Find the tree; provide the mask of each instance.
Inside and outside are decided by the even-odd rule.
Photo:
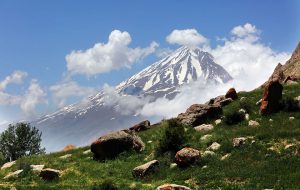
[[[7,129],[1,134],[0,139],[0,153],[4,156],[6,160],[15,160],[21,157],[22,156],[38,154],[44,153],[45,149],[41,147],[41,137],[42,133],[36,128],[35,127],[31,127],[29,123],[18,123],[14,125],[9,125],[8,129]]]

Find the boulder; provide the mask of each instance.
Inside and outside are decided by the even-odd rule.
[[[132,171],[133,176],[139,178],[140,176],[140,178],[145,176],[152,172],[156,169],[159,164],[159,161],[157,160],[153,160],[151,161],[146,163],[133,169],[133,173]]]
[[[62,156],[58,157],[61,159],[66,159],[71,157],[73,155],[71,154],[67,154]]]
[[[191,190],[190,188],[185,186],[174,184],[166,184],[162,185],[156,188],[156,190]]]
[[[70,145],[66,145],[63,149],[62,151],[67,151],[75,149],[77,147],[75,145],[69,144]]]
[[[282,86],[277,79],[276,81],[271,81],[265,86],[262,100],[261,104],[260,109],[261,114],[268,114],[273,113],[279,111],[280,107],[280,101],[282,97],[282,91],[283,87]]]
[[[246,137],[237,137],[239,138],[235,138],[231,141],[233,142],[233,147],[239,147],[245,144],[247,139]]]
[[[207,150],[205,151],[204,151],[202,156],[205,157],[212,157],[216,156],[216,153],[212,151],[208,150]]]
[[[217,125],[221,124],[222,120],[221,119],[217,119],[216,121],[215,119],[215,124]]]
[[[1,170],[9,168],[13,166],[16,162],[17,161],[10,161],[12,162],[8,162],[2,165]]]
[[[125,151],[132,150],[140,151],[144,150],[145,145],[144,144],[140,137],[136,135],[134,131],[128,130],[125,130],[121,131],[117,131],[101,137],[99,139],[92,143],[91,148],[91,152],[93,152],[94,156],[93,156],[95,160],[102,160],[115,158],[116,156]]]
[[[213,142],[207,149],[209,150],[216,151],[220,149],[221,145],[219,143],[215,142]]]
[[[85,151],[84,150],[83,154],[86,155],[90,153],[92,151],[89,149]]]
[[[233,101],[231,98],[227,98],[223,95],[219,96],[218,96],[209,100],[206,104],[209,105],[215,105],[223,107],[229,104]]]
[[[248,126],[253,127],[258,127],[260,125],[259,122],[252,120],[251,119],[248,123]]]
[[[200,125],[196,127],[194,127],[195,130],[199,132],[207,132],[213,130],[214,126],[210,124],[204,124]]]
[[[235,89],[234,88],[230,88],[227,92],[225,96],[225,98],[232,98],[230,99],[235,100],[239,97],[238,96]]]
[[[137,132],[149,129],[151,125],[150,126],[150,121],[148,120],[144,120],[146,121],[143,121],[129,128],[129,129],[134,131]]]
[[[284,79],[283,83],[288,83],[288,81],[293,81],[293,82],[297,81],[297,78],[289,76],[288,76]]]
[[[190,125],[194,127],[200,125],[204,123],[208,120],[212,119],[216,119],[220,117],[222,113],[222,109],[220,105],[216,105],[198,104],[194,104],[188,108],[185,113],[183,113],[179,114],[177,118],[182,124],[186,125]]]
[[[200,158],[200,152],[198,150],[191,148],[184,148],[182,149],[176,153],[175,157],[175,161],[178,166],[181,167],[185,167],[193,164],[197,162]]]
[[[205,141],[210,140],[208,139],[212,138],[212,135],[208,134],[203,136],[200,138],[200,140]]]
[[[33,172],[39,173],[44,169],[45,165],[30,165],[31,168]]]
[[[4,178],[5,179],[18,177],[23,171],[24,170],[16,170],[18,171],[11,172],[7,174]]]
[[[51,181],[59,178],[60,176],[61,171],[49,168],[48,168],[41,170],[39,177],[40,176],[43,180],[47,181]]]

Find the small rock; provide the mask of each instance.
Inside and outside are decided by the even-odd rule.
[[[245,109],[240,109],[239,111],[240,113],[244,113],[245,115],[246,111]]]
[[[241,96],[240,101],[245,101],[246,99],[246,97],[242,97]]]
[[[156,190],[191,190],[190,188],[185,186],[174,184],[166,184],[162,185],[156,188]]]
[[[203,136],[200,138],[200,140],[205,141],[213,137],[212,136],[211,134],[208,134]]]
[[[215,142],[214,142],[206,149],[215,151],[220,149],[221,145],[219,143]]]
[[[209,168],[207,167],[209,166],[205,165],[201,168],[204,169]]]
[[[151,144],[153,142],[150,140],[146,142],[149,144]]]
[[[248,126],[252,127],[256,127],[260,125],[257,121],[251,120],[250,120],[248,124]]]
[[[273,122],[273,119],[269,119],[269,122]]]
[[[136,183],[131,183],[129,187],[131,189],[136,189],[137,186]]]
[[[64,159],[68,158],[72,156],[72,154],[67,154],[59,157],[60,159]]]
[[[9,168],[13,166],[16,162],[17,161],[10,161],[12,162],[8,162],[4,164],[3,165],[1,168],[1,170]]]
[[[290,122],[291,121],[295,119],[295,117],[289,117]]]
[[[92,152],[91,151],[90,149],[87,150],[82,153],[85,155],[86,155]]]
[[[171,163],[170,165],[170,169],[176,168],[177,166],[177,164],[175,163]]]
[[[249,113],[245,114],[245,119],[248,120],[250,119],[250,115],[248,114]]]
[[[237,137],[239,138],[234,138],[232,142],[233,142],[233,147],[239,147],[245,144],[247,139],[248,138],[242,137]]]
[[[16,170],[18,171],[8,173],[4,178],[5,179],[17,177],[24,171],[22,170]]]
[[[229,153],[221,157],[221,159],[222,161],[228,158],[228,156],[229,158],[231,154]]]
[[[151,126],[150,121],[148,120],[144,120],[146,121],[143,121],[129,128],[129,129],[134,131],[137,132],[146,130],[150,128]]]
[[[51,181],[59,178],[61,172],[58,170],[53,169],[49,168],[45,168],[47,169],[43,169],[40,174],[39,176],[44,180],[47,181]]]
[[[203,156],[204,157],[210,156],[214,156],[217,154],[215,152],[207,150],[208,151],[204,151]]]
[[[235,100],[239,97],[238,96],[235,89],[234,88],[230,88],[227,92],[225,96],[225,98],[232,98],[230,99]]]
[[[221,119],[217,119],[216,121],[215,119],[215,124],[217,125],[221,123],[223,121]]]
[[[198,161],[200,158],[200,152],[198,150],[191,148],[184,148],[182,149],[176,153],[175,157],[175,161],[176,163],[179,167],[183,167],[191,165]]]
[[[33,172],[37,172],[37,173],[41,172],[41,170],[46,166],[44,165],[30,165],[31,168]]]
[[[287,144],[285,147],[285,149],[287,149],[291,147],[295,146],[295,144]]]
[[[11,187],[10,190],[17,190],[16,187]]]
[[[257,104],[255,105],[260,105],[262,101],[262,99],[261,99],[255,103]]]
[[[140,178],[145,176],[152,172],[159,164],[158,160],[153,160],[135,168],[134,168],[132,173],[134,177],[140,177]]]
[[[300,101],[300,96],[296,97],[295,96],[294,100],[299,101]]]
[[[199,132],[206,132],[210,131],[215,127],[213,125],[209,124],[203,124],[201,125],[200,125],[196,127],[194,127],[195,130]]]

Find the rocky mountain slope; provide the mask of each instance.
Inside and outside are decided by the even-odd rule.
[[[113,95],[103,91],[100,92],[96,95],[91,97],[86,101],[64,107],[56,112],[44,116],[30,123],[42,130],[43,136],[43,143],[47,151],[52,151],[61,150],[66,144],[85,145],[89,143],[100,135],[104,134],[110,131],[127,128],[132,125],[146,118],[132,111],[128,113],[124,113],[121,103],[116,99],[125,99],[131,96],[140,98],[151,97],[152,101],[160,97],[165,97],[172,99],[178,92],[178,87],[195,80],[202,80],[204,84],[209,83],[225,83],[232,79],[229,73],[219,65],[214,62],[212,56],[208,53],[196,48],[181,47],[168,56],[153,64],[143,70],[115,87],[114,95],[119,97],[110,97]]]

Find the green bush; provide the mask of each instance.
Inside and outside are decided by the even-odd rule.
[[[24,176],[30,173],[31,173],[31,167],[29,163],[23,160],[21,160],[18,165],[18,170],[23,170],[22,175]]]
[[[112,180],[107,179],[105,180],[99,185],[94,185],[92,189],[93,190],[118,190],[118,188],[113,184]]]
[[[181,148],[185,141],[185,133],[183,125],[176,119],[172,119],[168,121],[167,126],[165,130],[162,138],[159,142],[158,146],[156,150],[156,153],[161,154],[169,151],[174,152],[178,151]]]
[[[284,97],[281,101],[281,106],[282,110],[288,112],[292,112],[299,111],[299,101],[295,100],[293,97],[287,96],[289,97]]]
[[[233,125],[238,123],[244,120],[245,118],[245,113],[241,112],[240,112],[238,107],[231,109],[226,111],[225,113],[224,111],[224,122],[229,125]]]
[[[247,99],[243,100],[242,99],[239,103],[241,109],[243,109],[248,113],[252,112],[251,111],[251,104],[248,100],[247,102]]]

